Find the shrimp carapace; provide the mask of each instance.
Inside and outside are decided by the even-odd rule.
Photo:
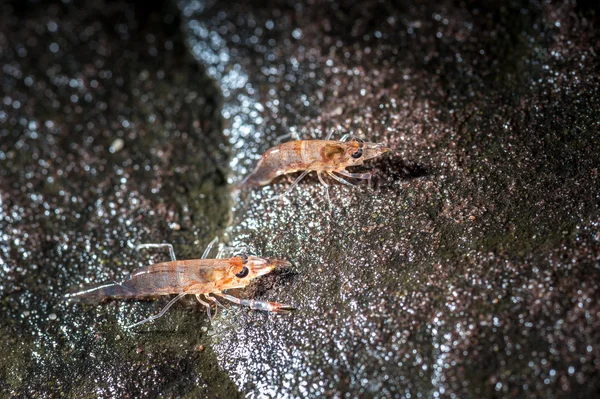
[[[229,300],[234,297],[220,293],[228,289],[245,287],[254,279],[267,274],[277,268],[291,267],[289,261],[254,256],[245,254],[228,258],[204,259],[214,243],[214,240],[206,250],[202,259],[180,260],[175,259],[174,252],[170,244],[142,244],[137,248],[153,248],[168,247],[172,260],[168,262],[158,263],[141,268],[122,281],[106,283],[87,288],[77,292],[66,295],[66,298],[88,302],[98,302],[108,299],[139,299],[164,295],[179,294],[158,314],[128,327],[134,327],[162,316],[167,309],[180,298],[188,294],[194,294],[200,303],[208,307],[210,316],[210,305],[200,299],[200,295],[204,295],[211,303],[217,300],[208,294],[217,295]],[[271,302],[239,300],[233,302],[245,304],[254,309],[267,310],[280,313],[294,309],[290,306]]]

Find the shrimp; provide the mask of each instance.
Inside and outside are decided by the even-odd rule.
[[[345,135],[340,141],[332,140],[330,132],[325,140],[299,140],[283,143],[269,149],[262,156],[253,172],[248,175],[240,184],[239,188],[267,185],[278,176],[300,171],[304,171],[280,197],[287,195],[309,172],[315,171],[321,183],[325,188],[326,195],[330,203],[328,190],[329,186],[323,179],[323,174],[327,175],[343,185],[355,186],[338,175],[351,178],[370,180],[372,176],[372,172],[362,173],[352,173],[347,171],[346,167],[361,165],[367,160],[377,157],[390,150],[381,143],[364,142],[358,139],[347,141]]]
[[[67,299],[78,300],[84,302],[100,302],[107,299],[138,299],[166,295],[177,294],[159,313],[126,327],[129,329],[157,319],[165,314],[172,305],[187,294],[194,294],[199,303],[208,308],[208,315],[211,322],[210,304],[201,299],[201,295],[218,305],[222,306],[214,296],[254,309],[278,313],[287,313],[295,308],[281,303],[241,299],[222,293],[223,290],[246,287],[253,279],[267,274],[279,267],[291,267],[289,261],[253,256],[244,254],[230,258],[221,258],[223,248],[219,252],[216,259],[206,259],[212,247],[216,243],[216,238],[207,247],[201,259],[176,260],[172,244],[139,244],[136,249],[151,248],[168,248],[171,261],[159,263],[141,268],[121,282],[110,282],[94,286],[66,295]]]

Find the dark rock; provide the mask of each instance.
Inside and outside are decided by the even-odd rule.
[[[236,397],[236,388],[217,366],[213,351],[197,352],[194,346],[210,342],[200,326],[209,326],[204,312],[194,306],[177,306],[160,322],[133,333],[122,327],[158,311],[164,302],[119,303],[111,302],[95,307],[64,302],[62,294],[80,285],[119,278],[147,262],[148,253],[138,254],[133,247],[143,241],[173,242],[180,257],[198,257],[207,243],[227,224],[229,203],[225,182],[228,153],[221,130],[219,94],[200,66],[188,54],[181,35],[178,10],[170,5],[139,8],[123,3],[89,1],[76,5],[65,2],[48,5],[20,2],[0,5],[0,58],[3,95],[0,111],[0,295],[0,389],[2,397],[108,397],[200,396]]]

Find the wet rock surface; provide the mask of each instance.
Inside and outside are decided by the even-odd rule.
[[[598,278],[600,250],[598,164],[599,105],[597,8],[554,4],[421,3],[397,7],[385,2],[295,3],[226,5],[215,2],[181,1],[191,52],[221,86],[228,125],[224,128],[234,145],[231,182],[238,181],[278,136],[294,131],[306,138],[349,133],[391,146],[395,151],[365,166],[376,171],[373,188],[333,185],[331,212],[317,178],[306,178],[286,201],[267,201],[287,188],[291,180],[282,179],[270,187],[243,193],[237,200],[230,235],[264,253],[286,256],[295,264],[292,272],[268,277],[268,284],[249,293],[296,305],[299,310],[290,318],[234,310],[221,318],[212,338],[219,361],[242,391],[274,396],[455,397],[515,396],[520,397],[587,397],[598,391],[599,347]]]
[[[0,39],[3,95],[0,111],[0,335],[0,389],[9,396],[133,397],[144,396],[256,396],[335,397],[588,397],[598,392],[600,227],[598,171],[600,114],[597,9],[596,5],[439,3],[397,6],[379,2],[239,4],[181,1],[152,7],[92,2],[56,6],[2,5]],[[74,286],[118,278],[148,262],[150,255],[133,251],[138,242],[172,242],[180,258],[198,257],[206,243],[225,230],[232,245],[244,244],[254,253],[290,259],[294,268],[270,274],[237,295],[293,304],[299,310],[289,317],[232,308],[220,313],[211,329],[204,312],[190,303],[175,306],[162,320],[134,334],[123,327],[157,311],[164,302],[109,302],[97,307],[65,303],[61,296]],[[323,137],[332,130],[338,138],[347,133],[389,145],[394,151],[356,170],[375,170],[372,188],[360,181],[355,188],[331,184],[331,210],[317,178],[306,177],[285,201],[272,201],[291,181],[283,177],[270,186],[232,196],[228,193],[279,136],[294,131],[305,137]]]

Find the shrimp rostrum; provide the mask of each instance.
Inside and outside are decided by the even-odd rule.
[[[345,140],[347,136],[338,141],[330,139],[331,134],[324,140],[300,140],[285,142],[269,149],[262,156],[253,172],[248,175],[241,183],[240,187],[262,186],[268,184],[277,177],[286,174],[303,171],[282,195],[286,195],[310,172],[315,171],[328,196],[328,185],[323,178],[325,174],[343,185],[354,186],[343,177],[371,180],[372,173],[350,173],[346,168],[363,164],[367,160],[377,157],[390,150],[381,143],[365,142],[359,139]]]
[[[210,302],[222,306],[215,296],[253,309],[279,313],[285,313],[295,308],[281,303],[254,300],[240,299],[222,292],[228,289],[245,287],[254,279],[267,274],[279,267],[291,267],[288,261],[241,254],[230,258],[221,258],[223,250],[219,251],[216,259],[205,259],[216,241],[215,239],[206,249],[201,259],[176,260],[172,244],[141,244],[136,248],[168,248],[172,261],[153,264],[139,269],[121,282],[110,282],[90,287],[74,293],[67,294],[65,298],[87,302],[100,302],[107,299],[139,299],[176,294],[159,313],[126,327],[132,328],[154,320],[164,315],[171,306],[185,295],[193,294],[200,303],[208,309],[208,314],[211,321]]]

